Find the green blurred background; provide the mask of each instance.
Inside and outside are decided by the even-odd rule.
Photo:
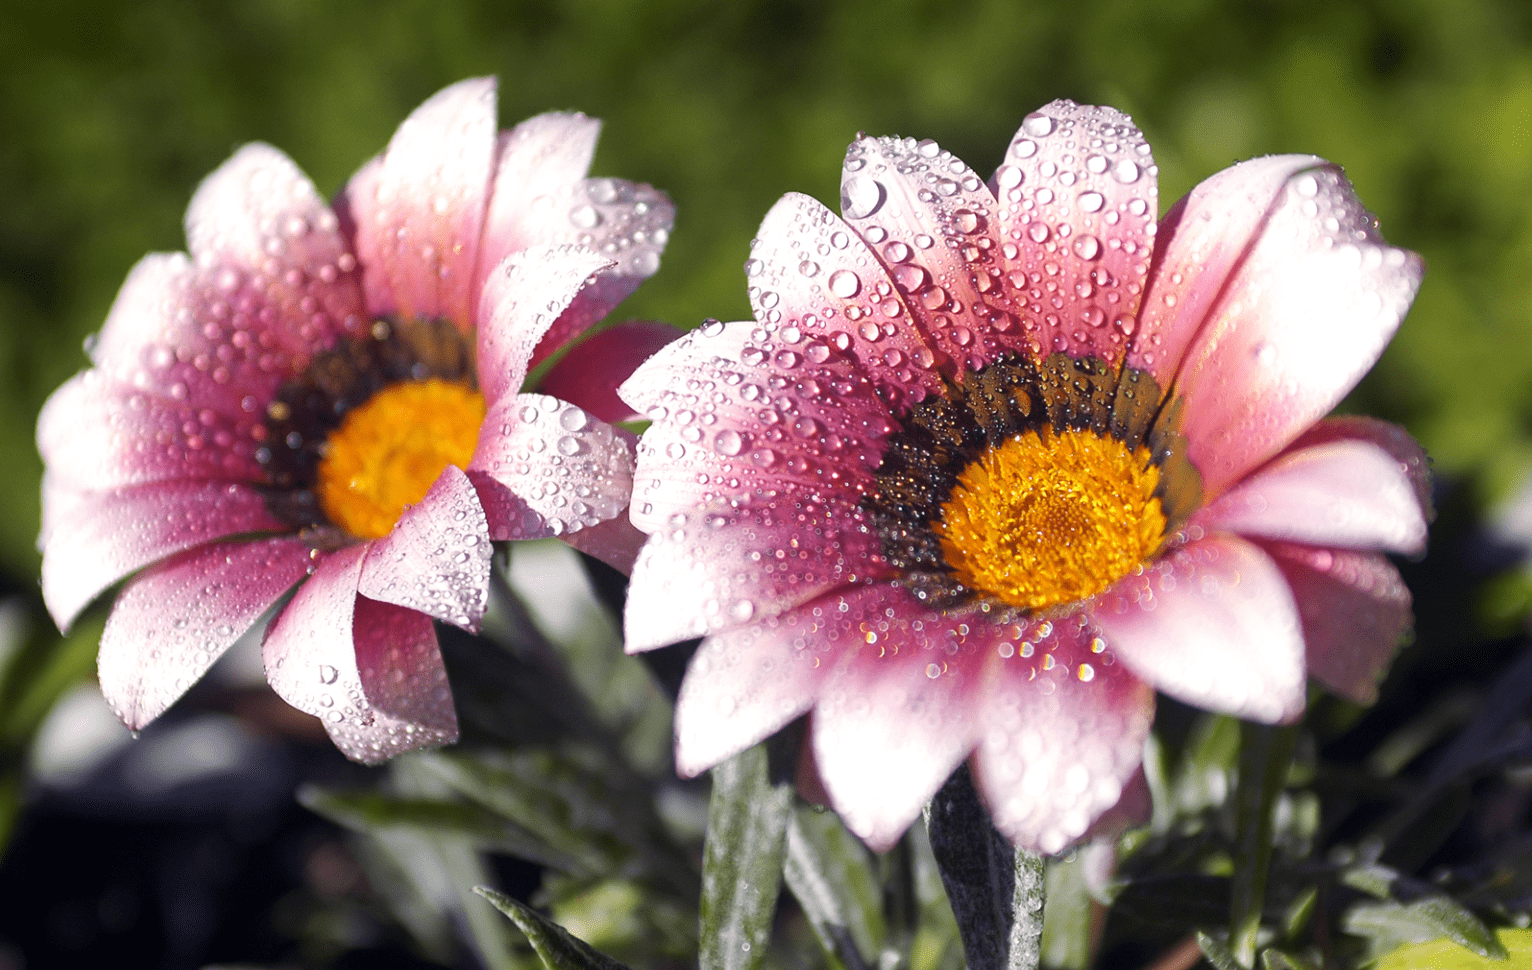
[[[1112,104],[1130,113],[1151,140],[1159,166],[1162,210],[1201,179],[1239,159],[1268,152],[1314,152],[1343,164],[1390,241],[1423,252],[1430,269],[1414,311],[1353,404],[1405,424],[1433,453],[1442,480],[1464,484],[1472,514],[1510,491],[1532,459],[1532,5],[1522,0],[1289,0],[1048,3],[1001,0],[761,0],[723,4],[691,0],[545,0],[457,3],[438,0],[154,0],[8,0],[0,9],[0,568],[41,637],[53,636],[36,598],[39,461],[32,442],[36,412],[49,392],[85,363],[81,339],[98,328],[126,271],[145,251],[182,249],[181,215],[198,181],[245,141],[266,140],[286,150],[328,194],[383,145],[408,112],[438,88],[468,75],[499,74],[502,124],[545,110],[577,108],[606,120],[594,172],[652,182],[673,196],[679,217],[661,270],[620,313],[687,324],[748,314],[742,268],[751,234],[774,199],[792,189],[836,203],[842,152],[858,131],[933,137],[987,175],[1025,113],[1056,97]],[[90,643],[80,643],[56,678],[89,670]],[[0,703],[18,704],[14,679]]]

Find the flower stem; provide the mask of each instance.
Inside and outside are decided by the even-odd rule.
[[[937,793],[928,809],[927,822],[933,853],[956,918],[970,970],[1035,970],[1040,964],[1044,901],[1044,865],[1040,857],[1024,849],[1014,849],[992,824],[978,796],[966,766],[960,766]]]

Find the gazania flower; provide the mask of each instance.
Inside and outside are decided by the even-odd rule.
[[[989,183],[931,141],[863,137],[847,151],[840,219],[809,197],[789,194],[766,216],[746,267],[755,322],[706,325],[641,366],[620,393],[655,419],[639,447],[631,518],[651,536],[634,568],[625,624],[631,651],[704,635],[681,692],[676,718],[678,768],[696,774],[811,710],[810,752],[825,792],[853,830],[876,848],[890,844],[965,757],[1000,829],[1018,844],[1054,852],[1080,836],[1117,798],[1139,763],[1156,689],[1198,705],[1269,723],[1296,718],[1304,707],[1306,672],[1345,695],[1365,701],[1410,620],[1408,592],[1382,552],[1419,553],[1426,536],[1424,454],[1399,428],[1357,417],[1319,421],[1374,362],[1408,307],[1423,271],[1417,256],[1387,246],[1337,167],[1315,157],[1266,157],[1232,167],[1199,186],[1157,225],[1156,170],[1143,136],[1118,111],[1058,101],[1027,117]]]
[[[319,717],[347,756],[369,762],[454,739],[458,727],[431,620],[475,629],[487,605],[491,541],[561,535],[622,565],[632,443],[604,420],[623,418],[609,387],[658,344],[653,327],[576,346],[546,377],[560,396],[520,393],[529,370],[598,319],[655,269],[674,213],[667,199],[647,186],[584,177],[600,125],[579,114],[545,114],[497,135],[495,81],[483,78],[447,87],[411,114],[383,153],[354,175],[332,211],[288,157],[264,144],[247,145],[201,184],[186,217],[190,255],[150,254],[132,270],[90,351],[93,365],[52,395],[39,421],[38,443],[45,462],[42,582],[46,604],[62,628],[105,588],[133,572],[107,622],[99,653],[100,686],[119,717],[135,730],[159,715],[267,610],[298,586],[270,621],[263,644],[268,680],[287,702]]]

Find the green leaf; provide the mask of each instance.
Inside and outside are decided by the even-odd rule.
[[[1297,728],[1248,723],[1242,723],[1239,782],[1236,794],[1236,857],[1240,860],[1231,881],[1230,949],[1241,966],[1253,966],[1256,955],[1256,939],[1260,928],[1274,836],[1274,808],[1292,763],[1297,739]]]
[[[699,967],[703,970],[752,970],[762,964],[781,882],[787,828],[792,806],[793,790],[787,768],[796,752],[798,731],[790,730],[721,764],[712,771],[713,788],[705,843],[700,918]]]
[[[1501,929],[1496,932],[1497,939],[1506,952],[1506,958],[1492,958],[1474,954],[1447,939],[1438,939],[1422,943],[1408,944],[1395,949],[1383,956],[1376,964],[1376,970],[1532,970],[1532,929]]]
[[[1434,896],[1407,903],[1390,902],[1364,903],[1352,907],[1343,917],[1342,926],[1347,933],[1370,938],[1375,952],[1383,952],[1405,943],[1417,943],[1444,937],[1481,956],[1502,960],[1507,956],[1505,950],[1482,922],[1466,909],[1446,896]]]
[[[867,966],[866,955],[878,953],[883,934],[880,891],[866,851],[833,814],[800,807],[789,821],[784,879],[803,909],[821,945],[849,970],[861,970]]]
[[[1234,957],[1228,946],[1221,940],[1198,929],[1195,934],[1198,945],[1206,959],[1218,970],[1245,970]]]
[[[1391,899],[1391,888],[1400,875],[1390,868],[1375,863],[1353,866],[1341,872],[1341,881],[1346,885],[1380,899]]]
[[[348,829],[371,834],[404,831],[463,838],[483,849],[513,855],[563,871],[579,869],[579,860],[556,849],[515,823],[475,806],[447,800],[400,797],[370,792],[337,792],[307,784],[297,791],[297,800],[308,809]]]
[[[562,870],[574,875],[598,877],[623,867],[629,857],[663,839],[656,835],[659,825],[636,793],[617,791],[598,768],[580,762],[573,753],[536,750],[509,752],[490,749],[478,751],[426,752],[418,756],[419,763],[467,798],[500,817],[511,821],[571,864]],[[660,871],[689,868],[679,855],[653,867]],[[690,896],[696,893],[695,879],[684,886]]]
[[[1040,963],[1045,884],[1042,860],[1026,850],[1013,849],[994,827],[975,790],[966,766],[960,766],[936,794],[927,810],[927,826],[932,848],[958,925],[969,967],[973,970],[1034,970]]]
[[[1058,970],[1083,970],[1089,963],[1091,952],[1091,916],[1092,900],[1086,884],[1082,852],[1078,851],[1062,858],[1052,860],[1047,864],[1046,903],[1042,940],[1043,964]]]
[[[1261,953],[1263,970],[1318,970],[1315,966],[1309,962],[1287,953],[1269,947]]]
[[[515,923],[529,941],[547,970],[629,970],[625,965],[601,953],[570,934],[560,926],[510,897],[489,887],[479,886],[473,890]]]
[[[1193,735],[1188,741],[1183,757],[1174,775],[1171,792],[1179,815],[1194,815],[1207,808],[1221,806],[1228,797],[1240,750],[1240,722],[1228,715],[1204,715]]]

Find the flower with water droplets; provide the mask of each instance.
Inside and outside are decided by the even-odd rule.
[[[432,620],[476,630],[487,605],[492,541],[557,535],[623,568],[642,540],[623,515],[631,487],[632,436],[608,423],[630,417],[612,388],[666,338],[658,324],[627,324],[580,343],[548,371],[536,393],[523,393],[527,373],[602,317],[655,269],[674,214],[668,199],[648,186],[585,176],[600,124],[580,114],[545,114],[497,134],[495,81],[481,78],[447,87],[409,116],[383,153],[360,169],[331,208],[289,158],[266,144],[246,145],[201,184],[186,215],[189,254],[150,254],[130,272],[90,353],[92,365],[53,394],[39,419],[38,444],[45,461],[42,583],[47,606],[62,628],[107,587],[131,574],[104,627],[99,656],[100,687],[118,716],[134,730],[157,717],[275,603],[262,648],[269,682],[287,702],[318,717],[347,756],[367,762],[456,739],[457,723]]]
[[[1419,554],[1426,538],[1427,461],[1403,430],[1366,418],[1321,419],[1374,362],[1406,311],[1423,272],[1417,256],[1386,245],[1337,166],[1307,155],[1255,159],[1214,175],[1157,221],[1156,166],[1141,133],[1118,111],[1058,101],[1027,117],[988,182],[930,141],[861,137],[847,151],[840,218],[806,195],[787,195],[767,214],[745,267],[755,321],[707,324],[642,365],[619,393],[655,420],[639,445],[631,519],[651,536],[634,567],[625,622],[630,651],[705,636],[684,680],[676,715],[678,768],[697,774],[806,713],[816,781],[853,830],[876,848],[892,843],[964,758],[999,828],[1017,844],[1053,852],[1077,839],[1118,800],[1139,763],[1157,689],[1190,703],[1268,723],[1294,720],[1304,708],[1306,675],[1364,702],[1410,621],[1408,590],[1384,553]]]

